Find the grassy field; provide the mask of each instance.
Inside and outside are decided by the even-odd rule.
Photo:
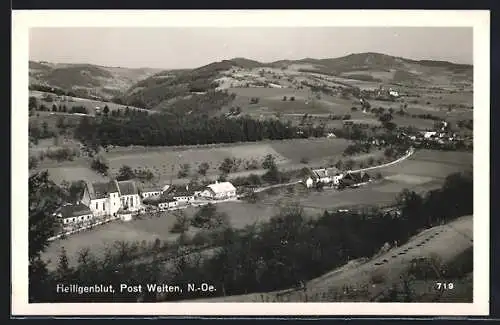
[[[321,99],[312,99],[310,91],[285,88],[231,88],[227,91],[238,94],[232,106],[241,106],[242,112],[254,115],[263,114],[274,114],[278,113],[283,114],[344,114],[353,106],[353,101],[326,95],[321,95]],[[255,104],[250,104],[251,97],[259,97],[259,103]],[[294,97],[294,101],[290,101],[290,97]],[[288,97],[286,101],[283,100],[284,96]]]
[[[240,171],[245,171],[244,167],[245,161],[250,161],[254,159],[260,164],[265,156],[269,154],[273,155],[280,166],[288,167],[300,164],[303,158],[307,158],[312,163],[320,163],[327,160],[334,160],[341,157],[344,149],[349,145],[349,141],[342,139],[322,139],[298,139],[279,141],[270,141],[255,143],[249,143],[192,147],[171,147],[153,148],[135,147],[111,149],[106,155],[110,168],[110,173],[116,174],[123,165],[127,165],[134,169],[149,168],[159,180],[165,181],[172,177],[176,178],[181,164],[188,163],[191,167],[190,175],[196,174],[200,163],[209,162],[210,168],[206,174],[215,175],[221,172],[217,169],[225,158],[241,159]],[[45,164],[42,168],[48,168],[54,179],[77,180],[88,174],[83,174],[83,170],[87,169],[89,173],[95,174],[89,169],[90,163],[88,159],[80,158],[76,161],[50,164]],[[70,171],[74,169],[74,174]]]

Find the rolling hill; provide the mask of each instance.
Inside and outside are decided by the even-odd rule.
[[[85,64],[62,65],[39,62],[30,62],[30,83],[48,85],[74,91],[82,91],[108,99],[112,98],[117,103],[157,110],[169,109],[175,102],[188,100],[194,96],[201,96],[209,90],[237,87],[270,87],[274,85],[281,88],[292,88],[305,81],[312,84],[321,76],[330,78],[329,82],[346,87],[358,87],[362,84],[379,85],[377,84],[414,86],[433,88],[459,85],[468,87],[472,85],[472,66],[444,61],[414,60],[377,53],[368,52],[352,54],[343,57],[322,59],[306,58],[299,60],[283,60],[266,63],[240,57],[213,63],[194,69],[169,70],[112,68]]]
[[[39,85],[59,88],[66,91],[71,91],[77,94],[86,95],[91,95],[108,99],[121,94],[137,82],[150,76],[162,70],[159,69],[143,68],[133,69],[118,67],[106,67],[89,64],[63,64],[29,61],[29,77],[30,85]]]
[[[161,109],[169,105],[178,98],[185,98],[195,92],[204,92],[211,89],[222,88],[218,81],[222,78],[245,82],[251,86],[269,86],[269,83],[280,83],[264,76],[264,70],[274,76],[279,75],[286,77],[302,75],[306,78],[312,74],[321,74],[337,78],[338,83],[357,85],[352,81],[360,81],[384,83],[389,84],[393,83],[433,87],[444,80],[451,80],[455,82],[472,83],[472,65],[455,64],[445,61],[413,60],[376,53],[358,53],[338,58],[324,59],[307,58],[299,60],[282,60],[269,63],[264,63],[244,58],[235,58],[212,63],[197,69],[161,72],[139,82],[126,91],[119,99],[127,104],[154,109]]]

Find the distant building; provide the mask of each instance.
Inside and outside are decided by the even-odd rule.
[[[167,190],[162,193],[162,196],[164,196],[172,198],[179,202],[189,202],[193,200],[194,200],[195,194],[194,190],[187,185],[185,186],[178,186],[174,185],[170,187]]]
[[[426,139],[429,139],[435,137],[437,134],[437,132],[433,131],[427,131],[423,133],[423,137]]]
[[[390,96],[395,97],[399,97],[399,93],[397,91],[391,90],[390,89],[389,94]]]
[[[362,172],[349,172],[344,175],[339,181],[339,185],[346,187],[353,186],[370,181],[371,178],[369,174],[365,172],[361,171]]]
[[[119,192],[120,196],[121,206],[124,210],[135,211],[139,210],[141,207],[141,200],[138,189],[134,181],[127,180],[129,181],[121,181],[117,182],[118,184]]]
[[[325,184],[332,183],[336,185],[342,176],[340,170],[334,167],[328,167],[330,168],[314,169],[312,170],[312,174],[315,182],[320,182]]]
[[[82,204],[88,205],[94,215],[96,216],[115,215],[121,207],[120,192],[117,181],[113,180],[108,182],[99,182],[91,183],[87,182],[85,188],[82,200]]]
[[[67,203],[62,206],[56,210],[54,214],[56,215],[63,225],[68,225],[87,221],[89,222],[95,217],[89,207],[81,203],[73,204]]]
[[[307,188],[312,188],[314,183],[313,179],[310,177],[308,177],[305,182]]]
[[[214,199],[226,199],[236,197],[236,189],[231,182],[217,182],[209,185],[199,194],[203,197]]]
[[[178,206],[179,201],[178,201],[175,199],[167,196],[163,196],[163,194],[157,201],[157,205],[160,210],[166,210]]]
[[[139,187],[139,189],[140,195],[142,199],[158,197],[164,192],[168,190],[170,187],[170,185],[166,185],[162,187],[158,186],[144,186],[144,185]]]
[[[106,182],[93,182],[95,183],[86,182],[84,191],[81,202],[85,205],[87,205],[95,216],[107,216],[116,215],[119,210],[137,211],[141,209],[142,204],[138,189],[134,181],[120,181],[113,180]]]

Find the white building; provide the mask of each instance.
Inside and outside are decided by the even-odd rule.
[[[433,131],[428,131],[423,134],[423,135],[425,139],[429,139],[435,137],[437,134],[437,132]]]
[[[120,196],[121,206],[124,210],[133,211],[137,211],[142,207],[141,198],[137,187],[134,181],[123,181],[117,182]]]
[[[199,194],[202,196],[207,198],[216,199],[225,199],[232,198],[236,197],[236,188],[229,182],[216,182],[216,183],[208,185],[205,190],[204,190]]]
[[[117,180],[112,180],[114,181],[105,182],[87,183],[83,194],[82,203],[88,205],[94,216],[98,216],[115,215],[121,207],[120,193]]]
[[[158,202],[158,206],[160,210],[166,210],[170,208],[174,208],[174,207],[178,206],[178,201],[172,198],[163,197],[165,198],[160,198]]]
[[[124,181],[118,182],[115,180],[107,182],[101,182],[91,183],[87,182],[82,199],[82,203],[88,206],[94,215],[95,216],[115,216],[120,209],[132,211],[138,211],[142,206],[142,204],[137,187],[133,181]]]
[[[140,188],[140,195],[142,199],[149,198],[159,197],[162,193],[167,192],[170,187],[170,185],[166,185],[162,187],[156,186],[144,186]]]
[[[313,177],[315,182],[321,182],[325,184],[330,183],[337,185],[342,177],[342,175],[338,169],[334,167],[329,167],[331,168],[325,168],[312,170]]]
[[[67,225],[90,222],[95,218],[88,206],[81,203],[76,204],[66,203],[58,209],[54,213],[58,218],[61,223],[66,226]]]
[[[310,177],[308,177],[305,182],[307,188],[312,188],[312,187],[314,183],[313,179]]]
[[[164,197],[163,196],[167,197],[172,198],[179,202],[190,202],[194,200],[196,191],[189,184],[184,186],[177,185],[173,185],[167,188],[167,186],[163,188],[167,190],[163,190],[160,197]]]
[[[390,96],[395,97],[399,97],[399,93],[397,91],[391,90],[390,89],[389,94]]]

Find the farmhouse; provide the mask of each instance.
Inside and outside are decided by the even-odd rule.
[[[342,175],[338,169],[334,167],[329,167],[331,168],[325,168],[312,170],[313,177],[315,182],[320,182],[325,184],[330,183],[338,184],[339,181],[342,177]]]
[[[389,95],[393,97],[399,97],[399,93],[397,91],[390,89],[389,91]]]
[[[121,207],[120,192],[117,180],[106,182],[100,182],[92,183],[86,182],[86,184],[82,200],[82,203],[89,206],[93,214],[96,216],[115,215]]]
[[[188,186],[190,185],[182,186],[177,186],[173,185],[166,190],[168,191],[164,191],[162,195],[173,198],[177,201],[182,202],[190,202],[194,200],[195,192]]]
[[[56,215],[63,225],[75,224],[78,223],[88,221],[90,222],[94,217],[89,207],[81,203],[74,204],[66,203],[55,211],[54,215]]]
[[[165,196],[161,196],[157,201],[157,205],[160,210],[164,210],[175,207],[177,206],[179,202],[176,200],[172,198]]]
[[[124,210],[135,211],[139,210],[141,207],[141,200],[138,189],[134,181],[119,181],[118,184],[119,192],[120,196],[121,206]]]
[[[156,197],[160,196],[163,192],[167,191],[170,187],[170,185],[166,185],[162,187],[156,186],[141,186],[139,190],[140,191],[140,195],[142,199]]]
[[[368,173],[364,172],[347,172],[339,181],[339,185],[347,187],[348,186],[354,186],[370,181],[370,177]]]
[[[208,185],[205,190],[200,193],[200,195],[207,198],[216,199],[225,199],[232,198],[236,196],[236,189],[231,182],[217,182],[216,183]]]

